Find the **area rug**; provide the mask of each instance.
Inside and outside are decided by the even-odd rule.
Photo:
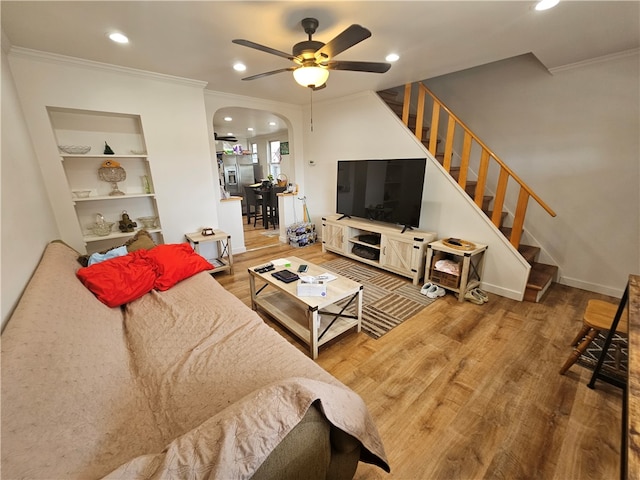
[[[623,379],[626,378],[628,363],[628,345],[626,336],[623,336],[616,333],[608,350],[602,367],[602,371],[614,377]],[[605,342],[607,332],[600,332],[586,350],[579,358],[577,363],[592,370],[596,367],[599,358]],[[615,348],[617,344],[620,348]]]
[[[260,234],[268,237],[275,237],[279,236],[279,231],[277,230],[267,230],[263,232]]]
[[[353,280],[363,285],[363,303],[362,330],[372,338],[377,339],[409,318],[415,315],[428,305],[436,301],[420,293],[421,286],[414,286],[409,279],[357,262],[346,259],[336,259],[319,265],[324,268]],[[355,301],[346,310],[355,315],[356,308]]]

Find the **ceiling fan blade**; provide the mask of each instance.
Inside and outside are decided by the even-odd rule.
[[[282,57],[294,61],[295,57],[288,53],[277,50],[257,43],[242,39],[235,39],[231,41],[236,44],[259,50],[268,53]]]
[[[385,73],[391,68],[391,63],[377,62],[342,61],[331,61],[327,63],[327,68],[331,70],[342,70],[366,72],[377,73]]]
[[[371,36],[371,32],[367,29],[357,24],[353,24],[337,36],[315,52],[315,57],[318,62],[325,62],[351,47]]]
[[[289,68],[284,68],[267,72],[266,72],[243,78],[242,80],[252,80],[279,73],[287,71],[292,71],[299,67],[287,67]]]

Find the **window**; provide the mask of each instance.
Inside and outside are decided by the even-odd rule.
[[[269,142],[270,150],[270,163],[274,163],[279,164],[281,159],[280,148],[280,142],[278,141],[271,141]]]
[[[280,173],[280,163],[281,159],[280,146],[280,141],[269,141],[269,171],[273,178],[277,178]]]
[[[257,164],[259,163],[258,154],[258,147],[257,143],[252,143],[251,145],[251,149],[252,163]]]

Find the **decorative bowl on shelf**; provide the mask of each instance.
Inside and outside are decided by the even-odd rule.
[[[75,190],[72,192],[75,197],[80,198],[87,198],[90,196],[91,190]]]
[[[99,223],[95,223],[90,226],[90,230],[97,236],[106,236],[110,234],[113,226],[116,222],[105,222]]]
[[[91,149],[91,146],[77,145],[59,145],[58,147],[63,153],[72,154],[84,154],[88,153]]]
[[[134,155],[144,155],[146,153],[145,150],[137,150],[134,149],[130,150],[130,153]]]
[[[153,228],[157,227],[157,223],[158,217],[156,216],[147,216],[145,217],[140,217],[137,219],[141,222],[143,227],[148,228]]]

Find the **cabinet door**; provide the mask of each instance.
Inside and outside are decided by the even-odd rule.
[[[381,258],[381,266],[404,274],[411,275],[414,256],[413,242],[394,238],[383,235],[381,245],[382,249]]]
[[[345,227],[327,222],[323,224],[323,248],[340,253],[344,253],[345,243]]]

